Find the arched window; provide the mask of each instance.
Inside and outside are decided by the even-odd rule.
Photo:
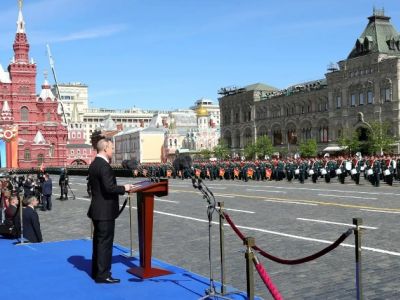
[[[49,156],[52,157],[54,156],[54,152],[55,146],[54,144],[51,144],[49,150]]]
[[[21,108],[21,121],[29,121],[29,110],[28,108],[24,106],[24,107]]]
[[[38,164],[38,166],[42,165],[42,164],[44,161],[44,155],[42,154],[38,154],[37,158]]]
[[[30,161],[31,159],[30,149],[25,149],[24,152],[24,160],[26,161]]]

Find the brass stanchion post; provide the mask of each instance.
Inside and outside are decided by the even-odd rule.
[[[252,237],[246,237],[244,241],[244,245],[246,245],[245,260],[246,258],[246,269],[247,289],[247,299],[251,299],[250,300],[254,299],[254,272],[253,261],[254,255],[251,249],[255,244],[255,239]]]
[[[362,270],[361,249],[361,231],[360,227],[362,224],[362,219],[360,218],[353,218],[353,223],[355,226],[354,232],[355,238],[355,251],[356,273],[356,284],[357,296],[357,300],[362,300],[363,298],[362,285]]]
[[[133,257],[133,238],[132,221],[132,205],[131,198],[131,194],[129,191],[128,195],[129,211],[129,215],[130,233],[130,252],[128,253],[123,254],[123,256],[128,257]]]
[[[220,240],[220,248],[221,268],[221,293],[223,296],[226,292],[225,279],[225,265],[224,236],[224,217],[223,212],[224,202],[218,202],[219,210],[220,208],[219,219]]]

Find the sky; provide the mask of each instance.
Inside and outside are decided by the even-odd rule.
[[[223,87],[233,86],[240,87],[259,82],[281,89],[298,83],[324,78],[328,65],[346,58],[366,26],[374,7],[385,10],[395,28],[400,31],[400,0],[346,0],[279,0],[112,0],[24,0],[23,12],[30,49],[30,56],[36,61],[38,73],[37,80],[38,90],[43,80],[45,71],[49,72],[48,82],[54,83],[46,50],[46,43],[50,46],[59,83],[80,82],[89,85],[89,107],[122,109],[133,108],[168,110],[191,107],[196,100],[204,97],[218,103],[218,90]],[[18,11],[17,0],[1,0],[0,5],[0,64],[6,69],[13,54],[12,46],[15,36]]]

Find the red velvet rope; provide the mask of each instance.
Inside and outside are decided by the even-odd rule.
[[[253,260],[255,267],[264,283],[275,300],[283,300],[283,299],[279,291],[275,285],[272,281],[270,277],[262,264],[260,263],[255,259],[253,259]]]
[[[333,250],[338,246],[354,231],[350,229],[344,233],[333,243],[327,247],[314,254],[303,258],[290,260],[278,258],[264,251],[256,245],[251,248],[259,252],[262,256],[278,263],[289,265],[293,265],[305,263],[316,259],[324,255]],[[231,227],[238,236],[243,242],[244,236],[241,232],[236,226],[231,219],[229,215],[223,212],[225,218]]]

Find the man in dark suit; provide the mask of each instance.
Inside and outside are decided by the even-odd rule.
[[[92,277],[96,283],[117,283],[121,280],[111,277],[111,270],[112,252],[115,224],[115,220],[119,214],[119,195],[122,195],[131,189],[131,185],[127,184],[123,186],[118,186],[112,169],[109,163],[111,161],[113,150],[113,143],[108,139],[102,138],[97,143],[97,155],[95,159],[91,164],[89,168],[89,184],[91,188],[92,200],[88,212],[88,217],[91,218],[94,226],[93,241],[92,266]]]
[[[51,199],[52,193],[52,181],[48,174],[46,173],[44,176],[44,180],[42,184],[42,196],[43,194],[42,201],[42,210],[44,211],[53,209],[52,208],[52,203]]]
[[[27,206],[23,210],[23,237],[29,241],[29,242],[34,243],[42,242],[42,236],[40,226],[39,217],[35,209],[39,202],[37,198],[33,196],[29,197],[31,198],[24,199],[24,204]],[[20,216],[19,211],[14,219],[18,232],[20,232],[21,228],[20,220]]]

